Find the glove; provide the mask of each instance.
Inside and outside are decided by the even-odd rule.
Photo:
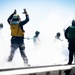
[[[27,14],[27,13],[26,9],[22,9],[24,10],[23,14]]]
[[[16,14],[16,9],[15,9],[13,14]]]

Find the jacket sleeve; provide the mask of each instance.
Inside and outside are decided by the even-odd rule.
[[[66,39],[69,39],[68,36],[69,27],[65,30],[64,35]]]
[[[26,24],[29,20],[29,16],[30,15],[26,14],[25,13],[26,19],[20,22],[20,25],[22,25]]]
[[[11,21],[14,14],[15,13],[11,14],[7,20],[7,21],[10,25],[10,21]]]

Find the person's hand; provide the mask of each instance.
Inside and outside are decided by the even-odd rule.
[[[26,9],[22,9],[24,10],[23,14],[27,14],[27,13]]]
[[[14,11],[14,14],[16,14],[17,10],[16,12],[16,8]]]

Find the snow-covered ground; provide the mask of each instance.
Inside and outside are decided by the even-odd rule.
[[[40,37],[40,41],[36,40],[39,42],[35,43],[34,44],[33,39],[27,40],[28,39],[23,40],[25,41],[25,45],[26,47],[25,52],[28,58],[29,62],[30,65],[33,66],[51,65],[62,64],[66,64],[68,61],[68,55],[67,44],[68,44],[66,40],[63,38],[62,37],[63,41],[61,41],[57,39],[56,40],[55,42],[54,39],[55,41],[55,37],[48,37],[40,34],[39,39]],[[7,62],[8,57],[10,53],[10,34],[7,36],[4,31],[5,27],[4,29],[0,30],[1,31],[0,34],[0,68],[7,68],[18,67],[27,66],[25,65],[24,64],[20,54],[19,49],[17,50],[12,61],[13,62]],[[9,30],[8,31],[9,33]]]

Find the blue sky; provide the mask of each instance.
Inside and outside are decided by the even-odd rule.
[[[59,29],[56,29],[60,31],[61,27],[62,28],[70,21],[75,18],[75,0],[0,0],[1,13],[0,16],[1,17],[0,21],[5,24],[7,23],[7,19],[12,12],[13,14],[14,9],[17,9],[17,13],[21,16],[22,19],[24,19],[24,15],[22,13],[24,8],[26,8],[30,17],[30,20],[27,27],[31,29],[30,30],[34,32],[36,30],[42,30],[43,33],[44,29],[47,30],[48,33],[49,31],[50,30],[55,27],[55,28],[58,27]],[[42,29],[43,27],[43,31]]]
[[[73,9],[74,11],[74,8],[75,4],[74,6],[75,1],[73,0],[0,0],[0,5],[3,15],[5,12],[5,11],[9,13],[10,12],[11,12],[15,9],[22,11],[21,10],[21,9],[26,8],[28,9],[29,13],[36,13],[34,14],[39,13],[37,14],[41,13],[39,14],[44,14],[48,13],[48,12],[53,10],[56,9],[58,10],[58,8],[62,9],[62,8],[66,9],[64,8],[69,9]],[[40,15],[38,16],[41,17]],[[61,11],[61,10],[60,9],[60,11]],[[70,13],[70,10],[69,11]],[[3,13],[3,11],[4,11],[4,12]],[[36,14],[36,16],[37,16],[37,15]]]

